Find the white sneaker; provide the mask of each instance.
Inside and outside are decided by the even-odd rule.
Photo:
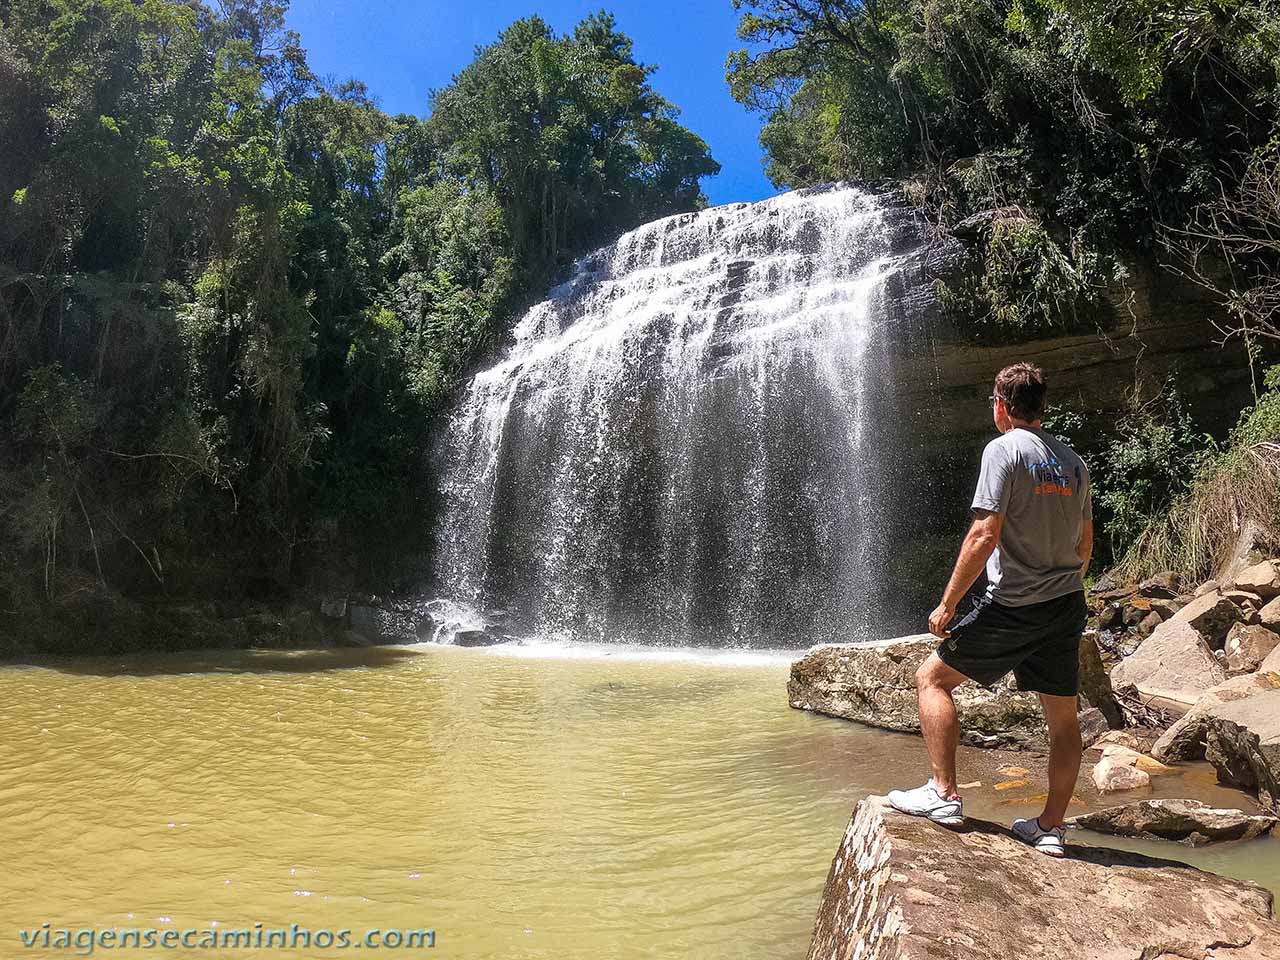
[[[895,790],[888,793],[888,801],[898,811],[915,816],[924,816],[939,824],[950,826],[963,825],[962,802],[959,798],[949,799],[942,796],[931,781],[919,787],[911,790]]]
[[[1020,839],[1046,855],[1059,858],[1065,856],[1065,830],[1062,826],[1045,830],[1041,827],[1037,817],[1029,819],[1016,819],[1012,825],[1012,831]]]

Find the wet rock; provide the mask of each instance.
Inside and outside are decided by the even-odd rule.
[[[1178,583],[1177,576],[1171,571],[1166,571],[1156,574],[1141,583],[1137,591],[1139,595],[1149,599],[1172,599],[1178,595]]]
[[[361,648],[373,646],[374,642],[366,636],[352,629],[348,629],[342,632],[338,645],[343,647],[356,648]]]
[[[787,690],[790,706],[892,730],[919,732],[919,718],[914,675],[921,662],[936,648],[938,640],[928,634],[864,643],[822,645],[813,648],[792,664]],[[980,746],[1044,749],[1048,742],[1037,696],[1017,691],[1008,677],[991,690],[967,681],[953,692],[961,724],[963,742]]]
[[[476,647],[497,645],[506,642],[507,638],[482,629],[461,630],[454,634],[453,642],[455,646],[468,647]]]
[[[1265,602],[1280,596],[1280,569],[1275,561],[1268,560],[1247,567],[1234,577],[1232,586],[1237,590],[1246,591],[1259,596]]]
[[[1257,670],[1268,655],[1280,645],[1280,635],[1262,626],[1237,623],[1229,632],[1224,645],[1227,672],[1234,675],[1251,673]]]
[[[1242,618],[1242,611],[1236,603],[1217,590],[1213,590],[1197,597],[1170,618],[1171,623],[1179,622],[1189,624],[1202,634],[1211,649],[1220,649],[1230,626]]]
[[[321,600],[319,607],[319,611],[322,616],[328,619],[337,620],[346,619],[348,608],[348,602],[345,598],[341,599],[332,598]]]
[[[367,642],[363,645],[411,643],[417,642],[416,622],[412,617],[400,611],[379,606],[353,605],[349,609],[349,631]]]
[[[1214,707],[1209,710],[1205,738],[1207,759],[1215,766],[1220,782],[1257,793],[1260,804],[1274,811],[1280,811],[1280,688]]]
[[[1129,852],[1073,845],[1067,858],[1052,861],[1015,838],[1006,827],[971,818],[962,829],[950,830],[892,811],[882,798],[869,798],[857,805],[831,866],[816,919],[808,960],[932,960],[939,958],[990,960],[1035,956],[1039,960],[1125,960],[1129,958],[1186,957],[1249,960],[1280,956],[1280,925],[1271,919],[1271,894],[1256,885],[1205,873],[1180,863]]]
[[[1146,639],[1138,650],[1115,667],[1110,678],[1113,687],[1133,683],[1142,696],[1158,698],[1183,709],[1191,707],[1207,689],[1227,678],[1222,666],[1214,659],[1205,639],[1192,623],[1180,619],[1180,614],[1163,623]]]
[[[425,612],[419,618],[414,631],[421,642],[435,642],[442,622],[433,612]]]
[[[1240,810],[1215,808],[1198,801],[1186,799],[1153,799],[1115,806],[1071,818],[1066,822],[1072,826],[1120,836],[1183,841],[1194,843],[1251,839],[1270,831],[1280,822],[1280,818],[1270,814],[1251,814]]]
[[[1208,714],[1214,707],[1250,697],[1260,692],[1280,689],[1280,674],[1260,670],[1255,673],[1228,679],[1206,691],[1187,713],[1166,730],[1151,748],[1151,755],[1159,761],[1172,762],[1204,759]]]
[[[1114,755],[1104,757],[1095,764],[1091,772],[1093,783],[1100,793],[1109,793],[1150,787],[1150,774],[1128,762],[1128,758]]]

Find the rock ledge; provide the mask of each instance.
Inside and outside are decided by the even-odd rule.
[[[1072,844],[1065,860],[1050,860],[1014,838],[1007,828],[976,819],[955,832],[893,811],[882,797],[871,797],[858,804],[830,870],[815,924],[808,960],[910,960],[951,957],[984,960],[1035,957],[1039,960],[1149,960],[1164,957],[1246,960],[1280,957],[1280,925],[1272,919],[1272,895],[1258,886],[1206,873],[1184,864],[1128,852]]]

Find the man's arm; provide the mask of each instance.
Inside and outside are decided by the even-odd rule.
[[[1081,576],[1087,575],[1090,563],[1093,546],[1093,521],[1091,517],[1083,518],[1080,540],[1076,547],[1076,551],[1082,563]]]
[[[1003,515],[992,511],[979,509],[962,545],[953,571],[940,604],[929,617],[930,632],[941,638],[949,636],[946,626],[954,617],[959,601],[968,591],[984,568],[988,559],[998,544],[1003,524]]]

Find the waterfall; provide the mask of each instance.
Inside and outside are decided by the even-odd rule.
[[[922,614],[895,607],[898,589],[888,571],[923,485],[909,410],[900,410],[893,392],[894,366],[910,360],[924,324],[929,285],[913,281],[925,257],[917,220],[901,202],[864,188],[837,184],[670,217],[644,225],[576,263],[569,278],[519,319],[506,357],[472,379],[446,430],[443,486],[446,505],[437,545],[436,572],[447,595],[484,608],[508,608],[540,635],[628,642],[789,647],[879,635]]]

